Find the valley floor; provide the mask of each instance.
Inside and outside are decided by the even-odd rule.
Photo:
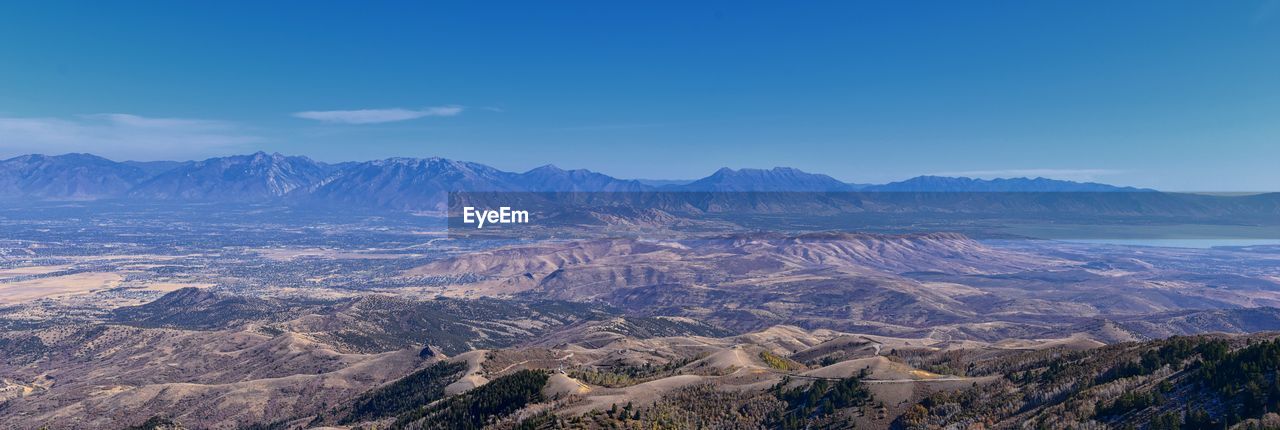
[[[1280,405],[1272,331],[1280,329],[1280,254],[1268,247],[1196,249],[1140,247],[1030,240],[980,240],[957,232],[885,233],[814,231],[761,232],[704,223],[691,230],[646,226],[646,233],[537,240],[453,237],[412,217],[328,218],[283,222],[267,209],[228,214],[168,213],[153,216],[47,217],[0,221],[0,428],[407,428],[584,429],[627,428],[1216,428],[1271,423]]]

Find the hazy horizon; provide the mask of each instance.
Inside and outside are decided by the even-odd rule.
[[[78,154],[85,154],[105,158],[115,162],[136,163],[159,162],[176,162],[181,163],[196,162],[228,157],[251,155],[259,153],[276,154],[288,157],[298,156],[305,157],[327,164],[359,163],[396,158],[450,158],[433,156],[413,157],[389,157],[376,159],[318,160],[305,154],[285,153],[259,150],[254,152],[229,154],[199,159],[156,159],[152,160],[114,159],[89,152],[72,152],[52,154],[32,153],[0,158],[1,161],[29,155],[58,156]],[[586,170],[607,175],[618,179],[632,180],[656,186],[694,182],[707,177],[722,169],[739,170],[765,170],[795,168],[791,166],[748,167],[722,166],[694,178],[620,177],[596,170],[590,167],[570,167],[557,165],[553,163],[545,163],[522,169],[499,169],[515,173],[528,172],[543,167],[550,166],[565,170]],[[925,173],[906,176],[884,182],[889,183],[898,182],[923,177],[945,177],[986,180],[1033,179],[1046,179],[1086,183],[1095,181],[1058,177],[1051,171],[1039,171],[1029,170],[1004,172],[1012,176],[993,176],[983,172]],[[875,183],[843,180],[828,173],[798,169],[806,173],[826,175],[851,185],[875,185]],[[1207,193],[1248,194],[1268,191],[1193,191]],[[469,160],[450,159],[456,161],[470,162],[489,165],[486,163]],[[1129,186],[1125,184],[1110,184],[1106,185]],[[1176,190],[1160,190],[1176,192]]]

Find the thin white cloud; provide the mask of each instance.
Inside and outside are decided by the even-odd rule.
[[[608,124],[586,125],[563,127],[555,129],[562,131],[604,131],[625,130],[644,129],[661,128],[671,126],[671,123],[636,123],[626,124],[621,123],[617,124]]]
[[[439,106],[414,110],[398,108],[382,109],[340,110],[322,111],[309,111],[293,113],[294,117],[328,122],[350,124],[370,124],[402,121],[428,117],[447,117],[459,115],[465,109],[460,106]]]
[[[147,159],[196,157],[243,149],[250,144],[261,142],[262,138],[248,133],[234,123],[212,120],[180,118],[160,118],[118,113],[105,113],[75,116],[68,118],[42,117],[0,117],[0,151],[12,155],[30,153],[55,154],[69,152],[88,152],[115,158]]]
[[[120,113],[105,113],[99,114],[82,115],[83,118],[94,119],[102,119],[120,126],[140,128],[163,129],[206,130],[227,129],[235,127],[228,122],[212,120],[176,118],[161,118],[145,117],[137,115]]]
[[[1067,180],[1081,182],[1093,182],[1098,181],[1105,177],[1123,174],[1126,171],[1107,169],[1013,169],[991,170],[977,170],[933,173],[930,175],[941,176],[958,176],[985,179],[1025,177],[1030,178],[1040,177],[1052,179]]]

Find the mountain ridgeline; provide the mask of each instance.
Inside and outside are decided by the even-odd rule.
[[[587,170],[564,170],[550,164],[521,173],[507,172],[481,164],[440,158],[393,158],[363,162],[328,164],[305,157],[258,153],[187,162],[116,162],[90,154],[28,155],[0,161],[0,196],[62,200],[82,200],[124,198],[197,201],[256,200],[289,198],[393,208],[414,208],[449,191],[538,192],[766,191],[810,192],[852,191],[857,188],[830,177],[789,168],[759,169],[722,169],[705,178],[687,184],[656,187]]]
[[[1037,178],[979,179],[924,176],[882,185],[847,184],[829,176],[783,167],[768,169],[720,169],[709,176],[691,182],[657,185],[617,178],[586,170],[565,170],[549,165],[520,173],[504,171],[482,164],[438,158],[401,158],[328,164],[305,157],[258,153],[185,162],[117,162],[90,154],[26,155],[0,161],[0,198],[42,201],[132,200],[136,201],[246,203],[281,203],[286,205],[439,212],[447,209],[449,192],[551,193],[550,204],[583,203],[584,197],[564,194],[590,193],[607,195],[590,199],[600,206],[624,204],[640,209],[659,209],[671,212],[841,213],[854,212],[962,212],[1068,212],[1089,215],[1187,216],[1273,216],[1280,212],[1280,194],[1231,197],[1156,192],[1152,190]]]

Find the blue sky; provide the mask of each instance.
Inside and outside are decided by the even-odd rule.
[[[363,160],[393,156],[445,156],[518,171],[549,163],[634,178],[695,178],[721,167],[791,166],[856,182],[882,182],[923,174],[1054,177],[1181,190],[1280,190],[1280,0],[1241,1],[1025,2],[456,2],[427,5],[407,2],[5,2],[0,8],[0,154],[90,152],[118,159],[189,159],[261,150],[308,155],[323,161]]]

